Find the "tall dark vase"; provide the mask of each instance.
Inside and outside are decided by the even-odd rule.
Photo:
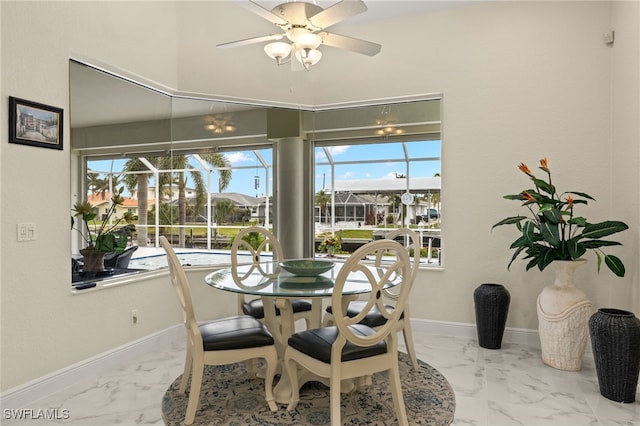
[[[476,319],[476,326],[478,335],[479,345],[484,348],[491,349],[500,349],[506,323],[510,301],[510,295],[507,289],[503,285],[486,283],[476,288],[473,295],[474,299]]]
[[[616,309],[602,308],[592,315],[589,321],[589,327],[600,392],[602,396],[617,402],[631,403],[635,401],[637,387],[640,370],[640,320],[628,311]]]

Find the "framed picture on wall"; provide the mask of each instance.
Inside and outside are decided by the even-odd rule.
[[[13,97],[9,97],[9,142],[19,144],[35,146],[60,150],[63,150],[63,110],[58,108],[26,100]]]

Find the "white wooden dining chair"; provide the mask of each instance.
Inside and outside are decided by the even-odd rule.
[[[341,381],[345,379],[353,379],[388,370],[388,380],[392,395],[396,416],[400,425],[408,424],[400,380],[397,349],[397,328],[411,288],[411,268],[407,251],[397,242],[385,239],[371,242],[356,250],[347,260],[338,273],[332,296],[332,304],[337,312],[342,312],[343,297],[342,292],[348,277],[352,274],[358,274],[358,279],[368,283],[372,287],[363,309],[354,317],[338,315],[333,318],[336,325],[298,332],[289,338],[284,360],[287,374],[291,380],[292,394],[287,410],[294,410],[299,401],[298,371],[308,371],[315,375],[329,379],[331,425],[337,426],[341,425],[340,400]],[[398,280],[400,287],[396,302],[396,309],[389,311],[383,307],[382,292],[391,279]],[[375,306],[386,319],[385,324],[377,329],[364,325],[360,322]],[[376,257],[385,253],[394,256],[393,260],[386,261],[372,268],[362,263],[362,259],[372,255]]]
[[[266,260],[261,257],[270,247],[274,262],[279,262],[284,260],[283,251],[279,242],[272,232],[262,227],[253,226],[242,229],[237,235],[233,241],[231,249],[231,259],[232,267],[236,269],[239,264],[249,264],[256,265]],[[238,313],[252,316],[264,322],[265,315],[263,300],[259,298],[247,300],[243,294],[238,294]],[[310,328],[312,309],[312,302],[302,299],[292,299],[291,304],[294,321],[304,319],[307,328]],[[279,309],[274,306],[276,316],[280,315]],[[248,252],[250,256],[242,255],[240,250]],[[257,247],[252,246],[251,238],[256,238],[253,242]]]
[[[413,286],[420,264],[420,253],[421,245],[420,238],[416,232],[408,228],[400,228],[389,234],[386,239],[394,240],[399,237],[409,238],[410,242],[409,248],[413,250],[413,261],[411,264],[411,273],[410,278]],[[405,345],[413,367],[416,371],[419,367],[413,339],[410,318],[409,303],[407,302],[404,307],[404,311],[398,323],[398,332],[402,330]],[[383,326],[386,321],[385,317],[374,307],[360,322],[373,328],[377,328]],[[351,298],[350,303],[343,304],[343,315],[354,317],[360,313],[364,307],[365,302]],[[398,288],[383,289],[383,295],[388,303],[384,305],[388,311],[393,309],[398,296]],[[333,308],[330,304],[326,309],[325,315],[323,321],[324,326],[333,324]],[[377,266],[383,259],[381,256],[375,260]]]
[[[182,266],[171,245],[165,237],[161,236],[159,241],[166,253],[172,285],[176,291],[183,313],[183,319],[187,332],[186,357],[184,371],[180,384],[179,393],[185,393],[190,376],[191,382],[184,424],[191,425],[194,421],[200,397],[200,393],[205,365],[225,365],[260,358],[265,360],[265,399],[272,412],[278,410],[273,395],[273,381],[278,362],[278,357],[273,337],[264,324],[252,317],[247,315],[229,317],[198,324],[194,315],[190,287]]]

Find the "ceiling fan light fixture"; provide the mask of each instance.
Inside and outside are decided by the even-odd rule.
[[[302,48],[296,51],[295,56],[298,61],[304,66],[306,70],[309,70],[311,66],[315,65],[322,57],[322,52],[316,49]]]
[[[311,32],[305,28],[296,27],[291,29],[286,32],[287,38],[297,46],[301,48],[317,49],[323,41],[321,36],[317,34]]]
[[[269,43],[264,48],[265,53],[279,65],[290,62],[294,71],[299,69],[293,57],[308,70],[321,59],[322,53],[317,49],[322,45],[328,45],[332,47],[349,50],[353,52],[370,56],[374,56],[381,51],[381,45],[351,37],[326,32],[325,30],[349,18],[367,11],[367,7],[362,0],[339,0],[334,4],[325,8],[316,4],[318,0],[287,0],[283,3],[276,6],[270,10],[258,4],[256,0],[243,0],[249,10],[275,25],[279,29],[279,34],[271,34],[218,44],[218,47],[233,47],[265,42]],[[288,43],[278,42],[286,36]]]
[[[267,55],[271,58],[276,60],[277,64],[280,65],[285,58],[289,55],[292,49],[291,45],[287,43],[281,42],[273,42],[265,45],[264,50]]]

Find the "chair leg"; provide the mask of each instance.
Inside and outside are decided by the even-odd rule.
[[[191,383],[190,391],[187,408],[184,421],[185,425],[191,425],[194,421],[200,398],[200,392],[203,379],[204,366],[204,362],[194,362],[193,365]]]
[[[185,363],[184,371],[180,385],[179,391],[182,395],[185,393],[189,378],[191,374],[192,365],[193,361],[191,351],[191,347],[187,344]]]
[[[330,417],[332,426],[341,426],[341,384],[340,375],[333,372],[330,379]]]
[[[287,374],[289,378],[291,389],[291,398],[289,403],[287,407],[287,411],[291,411],[295,409],[298,403],[299,399],[299,389],[297,371],[296,361],[290,358],[287,358],[285,353],[285,366]]]
[[[408,419],[406,413],[401,384],[399,372],[399,367],[396,361],[389,371],[389,381],[392,393],[393,401],[397,419],[400,426],[408,426]]]
[[[277,350],[273,347],[265,353],[264,360],[266,365],[265,372],[265,398],[270,409],[273,412],[277,411],[278,408],[275,402],[273,392],[273,381],[276,371],[278,360]]]
[[[418,363],[413,340],[411,326],[408,318],[405,318],[403,322],[403,335],[407,352],[409,356],[414,369],[415,370],[419,370],[419,365]]]

